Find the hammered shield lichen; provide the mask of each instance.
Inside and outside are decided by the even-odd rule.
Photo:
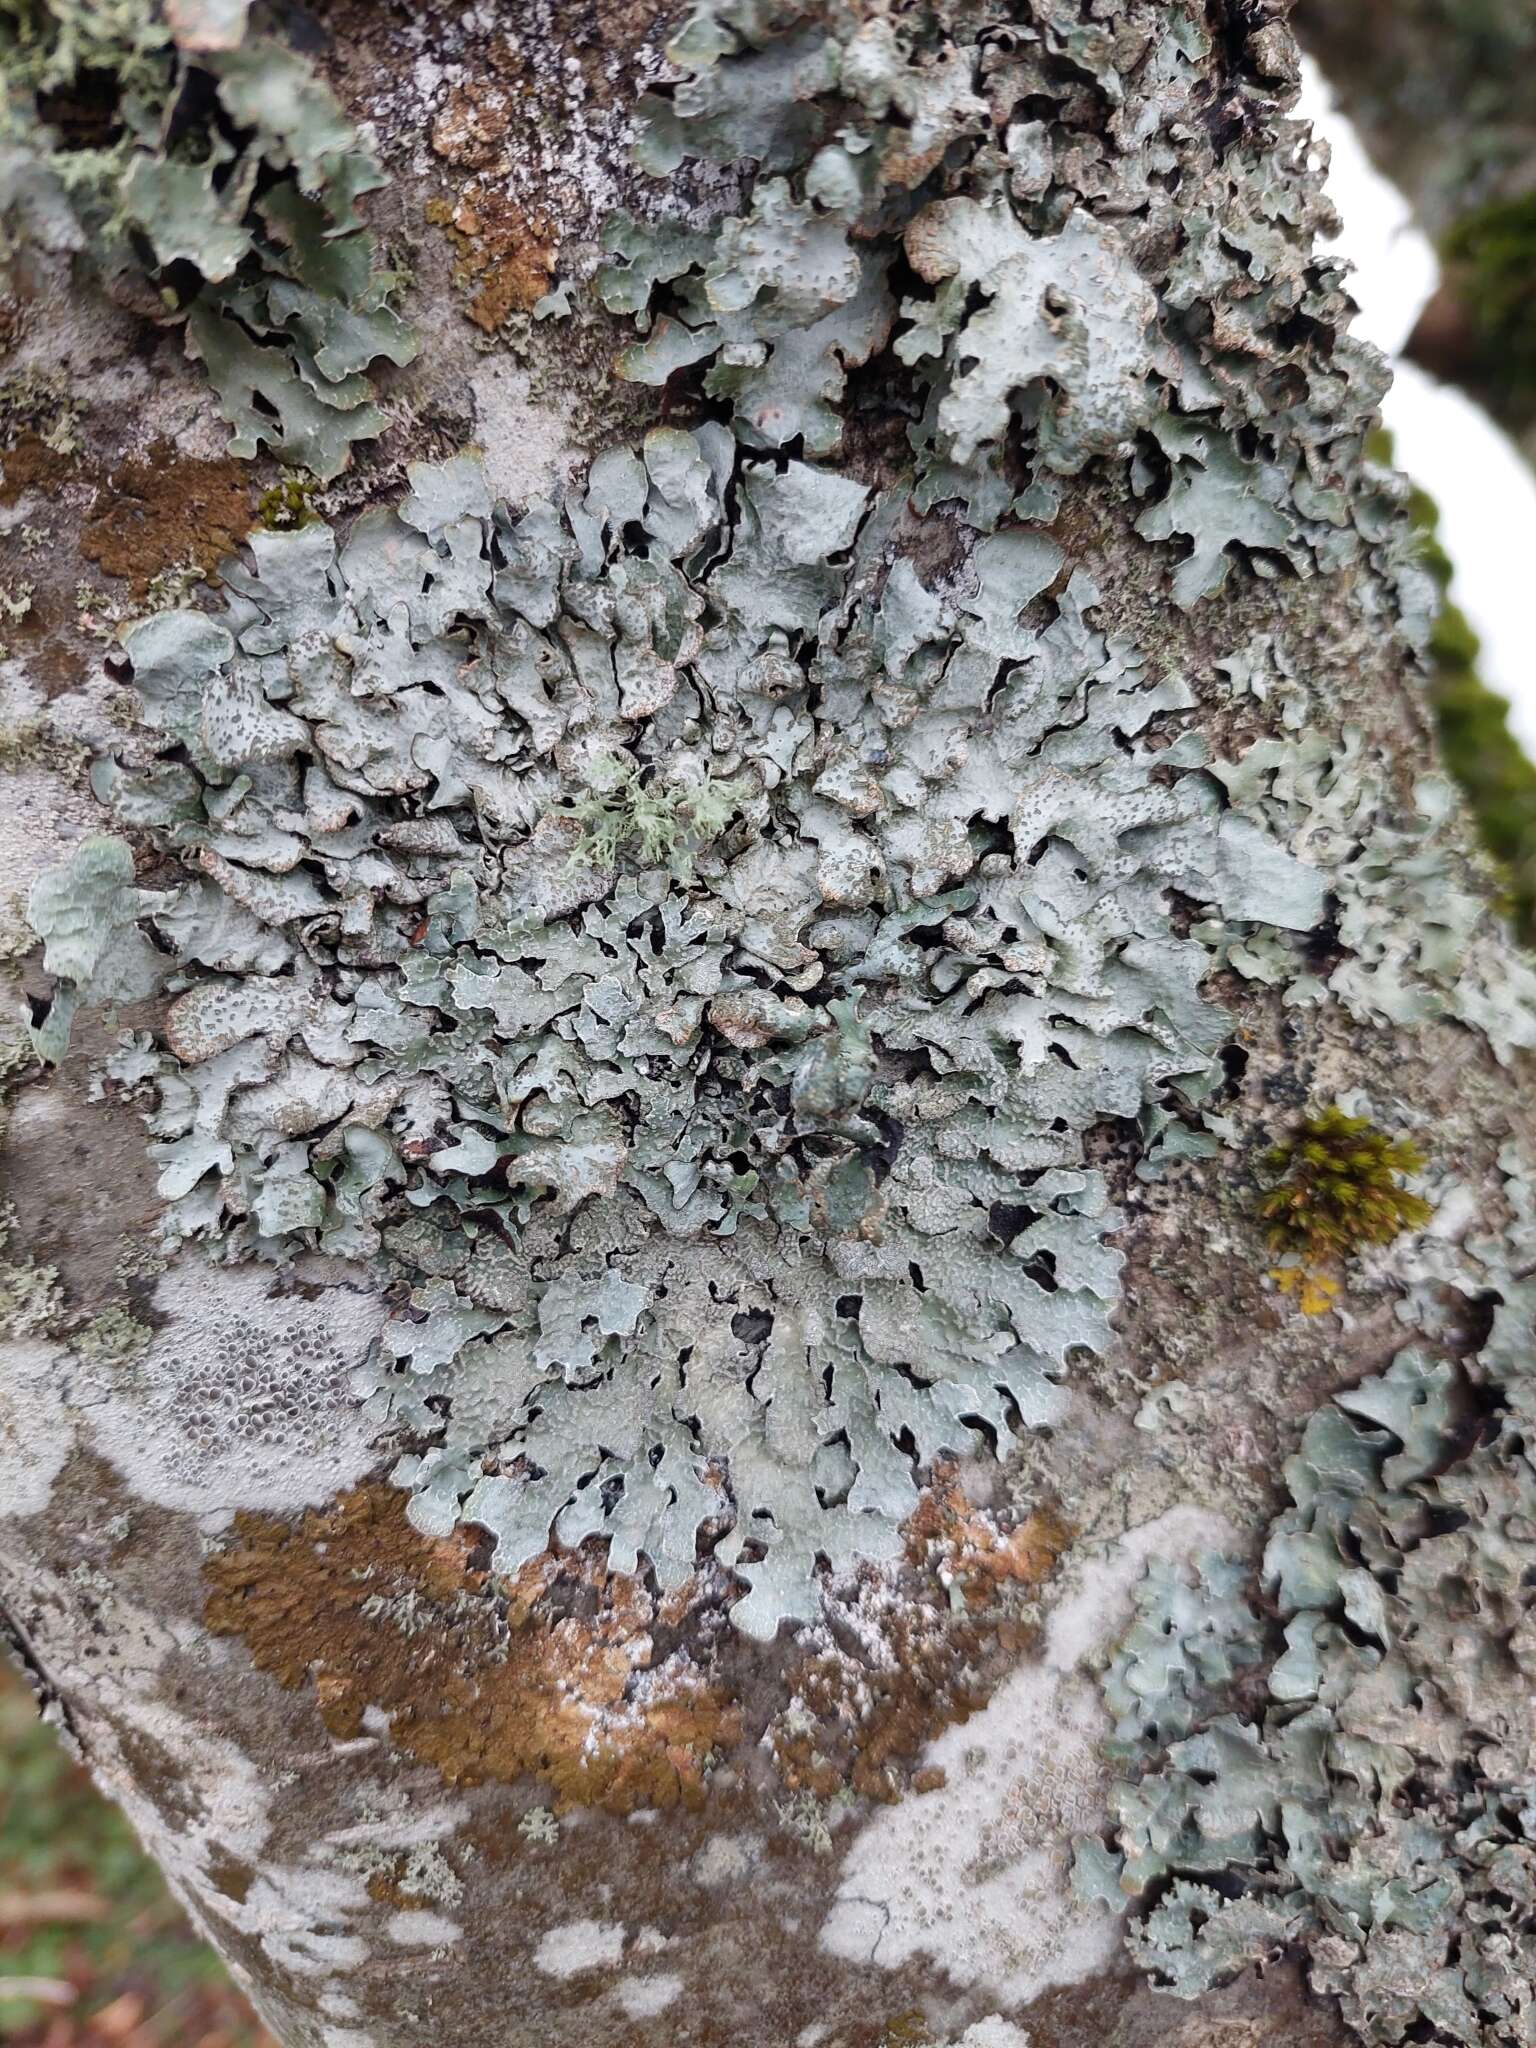
[[[1104,1350],[1119,1263],[1102,1179],[1083,1162],[1084,1133],[1177,1087],[1194,1100],[1212,1085],[1226,1020],[1198,991],[1211,956],[1169,928],[1170,886],[1232,919],[1315,917],[1321,898],[1310,872],[1230,819],[1191,742],[1143,750],[1184,701],[1093,626],[1094,588],[1039,534],[984,537],[959,573],[929,589],[892,550],[900,503],[807,465],[755,462],[718,430],[655,430],[636,454],[613,452],[563,504],[509,514],[470,461],[417,470],[401,510],[369,513],[342,544],[322,523],[251,537],[252,568],[229,568],[226,612],[161,614],[125,634],[146,728],[137,752],[98,768],[100,794],[196,870],[145,912],[180,964],[162,1053],[130,1045],[110,1069],[128,1086],[155,1082],[154,1149],[178,1230],[269,1257],[298,1245],[390,1259],[412,1287],[384,1335],[377,1418],[414,1442],[401,1469],[424,1527],[483,1521],[509,1567],[560,1537],[606,1534],[618,1569],[646,1555],[668,1584],[691,1570],[701,1527],[752,1585],[737,1620],[755,1630],[804,1605],[817,1559],[893,1554],[921,1466],[977,1437],[1051,1419],[1073,1350]]]
[[[1211,166],[1184,121],[1207,32],[1179,10],[1123,78],[1108,47],[1057,17],[1006,45],[923,4],[876,19],[733,3],[698,14],[671,47],[682,79],[645,102],[642,162],[745,158],[758,168],[713,224],[613,222],[598,294],[646,328],[624,375],[692,378],[703,420],[598,453],[584,479],[550,502],[499,504],[473,457],[416,467],[399,509],[255,534],[218,610],[161,614],[125,634],[145,732],[95,775],[100,797],[189,871],[164,894],[119,897],[175,963],[163,1042],[125,1045],[112,1075],[144,1091],[172,1227],[238,1256],[317,1250],[387,1260],[405,1286],[369,1384],[421,1527],[484,1522],[510,1567],[558,1537],[607,1536],[613,1565],[680,1581],[704,1540],[749,1583],[736,1619],[759,1634],[811,1603],[818,1566],[891,1555],[932,1459],[1055,1417],[1073,1354],[1105,1350],[1119,1284],[1114,1215],[1085,1143],[1107,1118],[1160,1130],[1214,1085],[1227,1020],[1201,988],[1217,961],[1261,963],[1323,916],[1324,878],[1274,834],[1280,762],[1216,764],[1188,725],[1192,684],[1109,626],[1099,589],[1048,529],[1064,475],[1119,464],[1143,535],[1168,538],[1175,601],[1198,608],[1246,556],[1296,576],[1353,562],[1389,532],[1373,481],[1323,488],[1326,450],[1359,447],[1380,387],[1376,358],[1337,335],[1323,378],[1297,335],[1343,305],[1337,271],[1310,254],[1317,190],[1250,150]],[[1197,146],[1225,205],[1222,239],[1190,216],[1181,250],[1154,276],[1098,173],[1017,106],[1075,108],[1083,63],[1111,72],[1163,225],[1185,218],[1157,180]],[[854,369],[888,347],[910,409],[911,466],[868,479],[810,460],[842,442]],[[1219,343],[1194,318],[1196,284],[1224,309]],[[897,253],[923,287],[891,296]],[[1173,898],[1203,913],[1187,936]]]
[[[380,433],[384,422],[367,372],[380,359],[403,365],[415,355],[416,341],[395,307],[400,278],[379,261],[357,201],[384,181],[371,152],[306,57],[264,28],[247,36],[246,5],[232,4],[206,20],[197,6],[166,10],[146,0],[0,0],[0,254],[10,260],[18,244],[77,255],[108,285],[185,328],[188,352],[203,363],[232,432],[231,452],[254,457],[262,446],[328,480],[347,466],[354,442]]]
[[[1283,1471],[1289,1503],[1270,1528],[1257,1576],[1238,1559],[1203,1558],[1195,1579],[1156,1569],[1139,1589],[1137,1623],[1108,1663],[1104,1694],[1116,1718],[1110,1840],[1081,1843],[1077,1880],[1084,1893],[1130,1909],[1129,1952],[1159,1985],[1188,1998],[1295,1945],[1307,1955],[1314,1987],[1337,1995],[1353,2032],[1373,2045],[1428,2039],[1509,2048],[1528,2040],[1536,2009],[1536,1845],[1528,1784],[1534,1744],[1531,1579],[1536,1480],[1531,1454],[1532,1220],[1527,1162],[1511,1148],[1502,1159],[1514,1218],[1503,1237],[1479,1242],[1458,1286],[1497,1302],[1487,1342],[1466,1366],[1416,1345],[1312,1415]],[[1440,1320],[1427,1283],[1404,1303],[1404,1319]],[[1255,1663],[1268,1668],[1238,1699],[1232,1679]]]

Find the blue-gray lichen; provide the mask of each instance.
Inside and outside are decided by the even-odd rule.
[[[507,1569],[559,1536],[677,1586],[709,1547],[748,1584],[737,1621],[755,1634],[814,1609],[819,1567],[888,1556],[936,1455],[1057,1416],[1068,1370],[1108,1346],[1121,1287],[1102,1126],[1140,1123],[1147,1176],[1214,1152],[1223,1124],[1203,1109],[1229,1025],[1208,987],[1215,966],[1407,1038],[1419,1024],[1462,1024],[1505,1058],[1536,1041],[1536,978],[1506,952],[1464,864],[1442,791],[1328,700],[1354,654],[1423,611],[1391,485],[1360,459],[1383,371],[1348,335],[1342,271],[1313,247],[1327,216],[1304,131],[1276,114],[1273,35],[1160,0],[994,6],[730,0],[692,21],[646,111],[645,162],[732,165],[685,218],[611,222],[599,298],[641,325],[621,374],[667,390],[667,420],[546,504],[497,503],[473,458],[418,468],[399,507],[253,538],[216,611],[163,613],[124,636],[144,724],[94,778],[125,840],[89,839],[32,902],[59,993],[39,1043],[57,1053],[74,1001],[126,1001],[163,982],[167,1014],[122,1041],[108,1073],[145,1108],[171,1229],[228,1259],[369,1258],[394,1281],[359,1420],[329,1376],[299,1449],[321,1491],[386,1429],[419,1526],[485,1525]],[[1524,1220],[1469,1281],[1504,1304],[1473,1366],[1439,1357],[1442,1303],[1404,1299],[1423,1342],[1307,1428],[1264,1568],[1284,1640],[1230,1559],[1155,1574],[1108,1683],[1120,1764],[1114,1836],[1084,1867],[1136,1916],[1136,1957],[1185,1993],[1295,1941],[1367,2039],[1530,2040],[1528,1560],[1536,1484],[1527,1455],[1530,1232]],[[208,1374],[238,1406],[228,1360],[187,1359],[172,1328],[138,1357],[114,1457],[150,1497],[195,1509],[210,1485],[204,1400],[186,1463],[134,1420]],[[284,1413],[304,1402],[313,1353],[302,1330],[272,1352]],[[285,1443],[234,1446],[271,1501],[294,1502]],[[49,1275],[23,1273],[18,1309],[40,1327],[58,1318]],[[1307,577],[1320,595],[1267,606],[1257,585]],[[1434,1270],[1448,1240],[1401,1251]]]
[[[380,433],[383,422],[366,372],[379,359],[405,364],[415,352],[415,342],[392,305],[399,279],[376,264],[374,239],[362,223],[356,202],[383,179],[371,153],[305,58],[267,34],[245,34],[245,8],[184,5],[168,11],[147,0],[5,0],[0,15],[0,223],[46,249],[76,253],[163,318],[185,321],[188,351],[202,361],[233,433],[231,451],[254,456],[262,446],[328,480],[347,464],[353,442]],[[86,125],[83,143],[59,119],[75,96],[96,96],[111,94],[111,121]]]
[[[703,392],[728,403],[744,444],[828,454],[842,446],[849,372],[881,355],[904,364],[918,506],[958,499],[976,525],[1052,516],[1062,477],[1094,461],[1130,459],[1146,536],[1187,542],[1174,596],[1189,607],[1221,585],[1235,545],[1306,572],[1357,558],[1374,486],[1348,467],[1386,383],[1380,356],[1348,335],[1342,269],[1313,248],[1332,220],[1300,125],[1268,118],[1258,134],[1212,146],[1205,80],[1213,42],[1195,7],[1121,10],[1137,18],[1089,26],[1069,7],[1041,7],[1002,26],[985,6],[938,7],[919,0],[875,14],[806,0],[720,0],[699,7],[669,49],[684,78],[644,100],[640,163],[661,175],[691,158],[756,167],[741,208],[708,228],[614,217],[597,289],[609,309],[639,317],[645,337],[621,358],[621,374],[657,386],[701,365]],[[891,278],[903,268],[925,288],[899,297]],[[1257,455],[1231,439],[1235,429],[1258,430]]]
[[[1504,1238],[1479,1245],[1461,1284],[1498,1298],[1488,1342],[1468,1367],[1417,1346],[1313,1416],[1284,1472],[1291,1504],[1270,1529],[1259,1579],[1276,1622],[1261,1620],[1249,1571],[1228,1559],[1203,1559],[1195,1580],[1155,1569],[1140,1588],[1138,1622],[1108,1666],[1104,1693],[1116,1720],[1112,1753],[1128,1773],[1111,1792],[1111,1842],[1082,1845],[1078,1881],[1087,1892],[1133,1908],[1129,1949],[1158,1982],[1187,1997],[1296,1943],[1308,1952],[1314,1986],[1338,1994],[1348,2022],[1366,2042],[1526,2043],[1536,2018],[1536,1820],[1529,1794],[1536,1719],[1530,1585],[1536,1512],[1531,1326],[1536,1307],[1529,1167],[1510,1153],[1507,1187],[1517,1218]],[[1235,1673],[1261,1661],[1268,1667],[1253,1704],[1234,1710],[1228,1696]]]
[[[67,1043],[73,1014],[81,1002],[100,1004],[130,1002],[154,993],[164,977],[164,959],[138,922],[157,899],[135,886],[133,852],[121,839],[97,834],[80,841],[67,864],[41,875],[29,895],[27,921],[44,943],[43,966],[59,985],[45,1025],[33,1034],[36,1051],[45,1058],[58,1059]]]
[[[761,462],[707,428],[654,430],[638,453],[612,452],[561,506],[494,507],[472,461],[418,469],[401,510],[369,513],[342,545],[324,524],[251,537],[252,568],[229,568],[226,614],[164,613],[124,634],[146,725],[138,758],[100,764],[96,785],[124,823],[151,830],[198,872],[145,909],[179,968],[161,1055],[127,1046],[115,1074],[157,1084],[153,1147],[177,1228],[236,1252],[384,1254],[412,1284],[384,1339],[379,1416],[423,1443],[403,1464],[424,1526],[484,1522],[509,1568],[560,1536],[607,1535],[617,1569],[646,1554],[667,1583],[688,1575],[700,1526],[735,1520],[718,1551],[752,1584],[739,1621],[761,1631],[806,1602],[816,1559],[892,1554],[922,1465],[988,1431],[1050,1420],[1071,1351],[1105,1349],[1119,1263],[1101,1177],[1083,1164],[1084,1133],[1177,1087],[1194,1100],[1213,1085],[1226,1019],[1198,991],[1213,956],[1170,928],[1170,887],[1228,919],[1312,924],[1322,900],[1312,873],[1223,807],[1196,737],[1145,747],[1186,701],[1092,623],[1097,593],[1046,538],[1018,531],[979,538],[965,569],[930,590],[891,546],[900,502],[808,464]],[[654,833],[677,820],[677,850],[627,826],[642,798]],[[42,909],[77,892],[63,877],[44,886]]]
[[[1335,903],[1343,957],[1324,978],[1300,965],[1294,948],[1280,939],[1204,930],[1201,936],[1226,947],[1229,963],[1247,977],[1283,987],[1285,1003],[1306,1007],[1332,998],[1362,1021],[1402,1030],[1449,1018],[1480,1032],[1503,1063],[1517,1051],[1536,1049],[1536,964],[1512,946],[1485,877],[1478,877],[1465,853],[1451,785],[1436,773],[1415,782],[1407,805],[1394,793],[1391,763],[1352,725],[1337,736],[1305,727],[1305,700],[1292,684],[1280,690],[1291,735],[1258,741],[1238,762],[1212,764],[1235,809],[1303,854],[1325,876]]]

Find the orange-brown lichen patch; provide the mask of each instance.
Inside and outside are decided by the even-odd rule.
[[[473,80],[454,88],[432,123],[431,144],[436,155],[458,168],[477,171],[487,169],[497,161],[511,125],[513,101],[507,87],[498,82]]]
[[[551,288],[559,239],[551,215],[515,195],[513,172],[549,116],[513,44],[500,37],[490,47],[487,72],[453,88],[430,129],[433,151],[446,163],[473,174],[452,200],[429,202],[426,218],[448,230],[458,256],[454,281],[469,292],[468,318],[491,334],[513,313],[530,311]]]
[[[505,194],[489,187],[472,185],[463,190],[452,210],[433,209],[446,220],[459,257],[454,280],[471,292],[467,316],[487,333],[494,332],[512,312],[529,312],[549,290],[554,274],[557,238],[548,217],[525,210]]]
[[[216,460],[178,460],[170,442],[156,442],[143,459],[129,459],[113,471],[97,494],[79,540],[81,553],[108,575],[128,579],[136,597],[144,595],[153,579],[165,570],[193,566],[206,576],[229,554],[252,526],[254,513],[249,465],[232,458]]]
[[[937,1790],[943,1775],[917,1765],[924,1747],[940,1730],[977,1712],[1036,1631],[1022,1610],[1037,1586],[1050,1575],[1070,1536],[1066,1527],[1048,1511],[1029,1516],[1011,1529],[966,1501],[950,1470],[939,1473],[907,1524],[910,1565],[905,1574],[869,1567],[825,1603],[823,1622],[801,1631],[786,1673],[790,1704],[769,1723],[765,1739],[788,1786],[826,1798],[841,1790],[888,1803],[911,1791]],[[955,1610],[949,1593],[954,1586],[965,1592],[965,1604]]]
[[[366,1891],[371,1899],[395,1909],[409,1909],[421,1905],[420,1895],[408,1892],[400,1884],[397,1876],[380,1870],[366,1881]],[[399,1857],[394,1864],[396,1869],[404,1863],[404,1857]]]
[[[905,1528],[909,1556],[915,1564],[925,1562],[936,1568],[945,1584],[957,1586],[969,1604],[988,1597],[1004,1584],[1035,1585],[1048,1576],[1069,1540],[1070,1530],[1047,1508],[1008,1525],[968,1500],[952,1466],[939,1466]]]
[[[558,1805],[595,1804],[616,1812],[700,1801],[707,1757],[739,1739],[739,1719],[682,1651],[657,1662],[652,1632],[653,1604],[641,1581],[609,1572],[597,1551],[543,1555],[500,1590],[473,1563],[469,1532],[433,1542],[408,1525],[403,1494],[386,1484],[361,1487],[295,1521],[246,1513],[237,1516],[232,1543],[204,1566],[211,1588],[205,1613],[210,1630],[242,1637],[256,1665],[290,1688],[312,1679],[324,1724],[342,1740],[358,1735],[369,1706],[386,1713],[395,1746],[457,1783],[511,1781],[531,1772],[547,1782]]]
[[[48,490],[64,482],[74,470],[76,459],[51,448],[37,433],[23,432],[11,446],[0,450],[0,505],[10,506],[30,492]]]

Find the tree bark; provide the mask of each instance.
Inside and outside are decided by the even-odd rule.
[[[1148,1563],[1216,1545],[1252,1561],[1285,1497],[1281,1471],[1310,1415],[1383,1369],[1413,1334],[1478,1386],[1494,1297],[1516,1264],[1488,1251],[1520,1210],[1530,1143],[1534,983],[1493,912],[1455,807],[1440,805],[1421,697],[1425,598],[1400,491],[1365,461],[1384,371],[1348,334],[1286,28],[1249,5],[726,10],[726,27],[662,59],[676,22],[648,3],[468,10],[332,4],[307,59],[369,127],[388,182],[364,200],[378,239],[410,275],[411,364],[374,369],[385,431],[354,449],[294,534],[342,536],[447,473],[407,465],[479,449],[501,526],[391,528],[391,547],[434,550],[424,607],[469,546],[441,642],[491,663],[494,631],[599,640],[623,706],[583,713],[522,783],[522,813],[437,785],[372,795],[329,755],[333,791],[420,835],[440,818],[537,914],[483,965],[526,1005],[561,985],[528,966],[628,881],[720,919],[723,967],[681,1024],[648,982],[621,1084],[581,1100],[584,1171],[528,1162],[578,1083],[522,1082],[493,1099],[456,1077],[425,1124],[402,1082],[371,1126],[355,1100],[263,1127],[242,1194],[162,1250],[169,1101],[243,1046],[256,1068],[231,1085],[253,1098],[277,1073],[334,1083],[359,989],[469,945],[448,933],[450,878],[408,903],[399,855],[378,968],[334,934],[343,891],[314,847],[242,873],[330,892],[287,967],[240,966],[211,942],[178,981],[138,999],[86,996],[57,1065],[42,1065],[26,1030],[70,979],[57,919],[44,956],[19,920],[36,880],[117,832],[144,897],[121,915],[169,944],[149,900],[241,865],[201,836],[113,821],[85,776],[89,757],[140,772],[216,759],[208,727],[145,739],[156,658],[111,630],[153,606],[145,591],[191,557],[209,571],[280,476],[272,459],[232,461],[202,372],[173,327],[107,301],[67,251],[30,253],[17,284],[3,506],[29,598],[8,632],[3,885],[15,898],[0,1383],[0,1582],[17,1655],[63,1734],[125,1811],[271,2028],[294,2048],[935,2041],[976,2048],[1353,2038],[1294,1959],[1186,2004],[1123,1960],[1116,1919],[1073,1893],[1072,1838],[1101,1831],[1108,1731],[1094,1676]],[[406,1406],[412,1345],[452,1290],[399,1250],[398,1231],[462,1167],[470,1221],[496,1211],[508,1299],[575,1288],[556,1369],[573,1414],[608,1372],[605,1454],[658,1329],[717,1364],[698,1413],[642,1414],[621,1472],[612,1454],[561,1506],[565,1538],[517,1555],[509,1528],[549,1458],[523,1457],[508,1425],[481,1441],[476,1504],[428,1485],[442,1416]],[[1364,1251],[1276,1247],[1260,1214],[1267,1154],[1336,1101],[1412,1143],[1432,1215]],[[680,1049],[688,1081],[737,1101],[731,1220],[656,1227],[645,1145],[674,1144],[653,1079]],[[373,1239],[279,1216],[271,1175],[323,1129],[383,1130],[399,1170]],[[721,450],[726,479],[685,563],[696,612],[657,664],[645,591],[678,520],[696,515],[612,451]],[[307,712],[304,664],[342,658],[328,618],[238,669],[254,696],[232,758],[261,780],[272,720],[305,721],[310,765],[344,711]],[[507,593],[515,518],[547,496],[567,557],[560,620]],[[315,1009],[245,1035],[187,1006],[215,984],[312,972]],[[621,210],[695,239],[594,286]],[[671,789],[693,837],[650,852],[614,789]],[[630,1523],[646,1456],[705,1501],[696,1556],[676,1500]],[[249,554],[195,601],[215,618],[261,618]],[[420,759],[457,715],[460,676],[435,667]],[[513,1326],[496,1372],[554,1342],[554,1307]],[[725,680],[722,652],[751,638],[751,683]],[[318,555],[298,580],[307,601],[340,586]],[[670,761],[699,755],[705,782],[664,784]],[[532,694],[497,713],[507,733],[539,713]],[[576,1046],[598,1068],[600,997]],[[700,786],[733,807],[711,840]],[[649,174],[630,159],[643,93]]]
[[[1536,117],[1527,83],[1536,40],[1528,10],[1517,4],[1464,5],[1461,0],[1415,0],[1415,5],[1331,8],[1319,0],[1298,0],[1296,32],[1321,65],[1373,161],[1401,189],[1442,259],[1442,282],[1421,316],[1405,353],[1429,372],[1464,389],[1492,415],[1530,459],[1536,459],[1536,328],[1530,286],[1536,237]]]

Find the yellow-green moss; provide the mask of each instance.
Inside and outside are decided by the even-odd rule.
[[[292,531],[304,526],[312,515],[311,500],[316,488],[315,481],[288,474],[261,494],[258,504],[258,523],[265,529],[275,531]]]
[[[1338,1290],[1338,1269],[1365,1248],[1389,1244],[1406,1230],[1422,1226],[1432,1213],[1428,1203],[1402,1185],[1402,1176],[1420,1172],[1425,1161],[1412,1141],[1391,1137],[1362,1117],[1351,1116],[1335,1104],[1308,1115],[1297,1129],[1268,1150],[1260,1163],[1276,1182],[1260,1197],[1259,1208],[1272,1249],[1288,1261],[1276,1271],[1277,1282],[1288,1292],[1297,1292],[1304,1311],[1315,1314],[1330,1305]]]

